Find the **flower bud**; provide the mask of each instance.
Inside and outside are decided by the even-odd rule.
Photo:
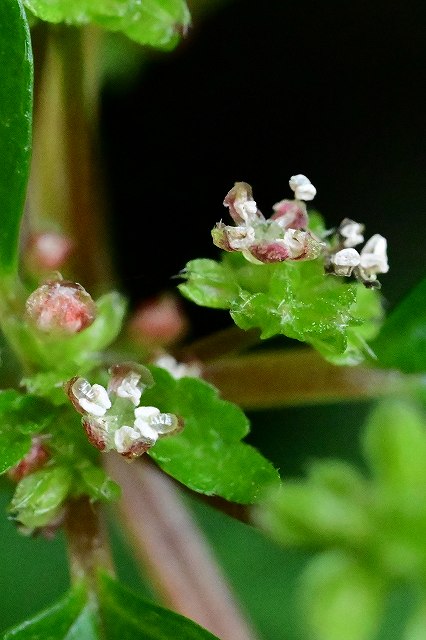
[[[73,334],[80,332],[92,324],[96,316],[97,311],[95,303],[83,287],[77,283],[60,280],[46,282],[34,291],[26,301],[26,315],[29,321],[40,331],[44,333]]]
[[[364,236],[362,235],[364,230],[364,225],[356,222],[347,218],[345,218],[341,223],[338,230],[339,235],[343,238],[343,246],[347,248],[355,247],[360,244],[364,241]]]
[[[131,362],[127,362],[112,366],[109,370],[111,377],[108,386],[108,392],[116,395],[121,398],[127,398],[136,406],[138,406],[142,394],[145,388],[151,387],[154,383],[151,373],[147,368],[139,364]]]
[[[308,225],[308,216],[305,203],[304,202],[284,199],[273,206],[274,213],[270,219],[275,221],[284,229],[305,229]]]
[[[130,321],[128,329],[129,333],[136,342],[144,344],[169,345],[179,340],[187,333],[188,327],[188,320],[178,300],[172,295],[166,294],[152,300],[147,301],[140,306],[135,312]]]
[[[30,269],[38,273],[55,271],[62,268],[72,252],[73,246],[71,239],[64,235],[56,232],[44,232],[35,234],[30,237],[26,253],[26,261]]]
[[[332,255],[330,260],[333,267],[334,273],[339,276],[350,276],[355,268],[360,264],[360,255],[356,249],[352,248],[345,248]]]
[[[316,193],[316,188],[312,184],[308,178],[302,174],[298,174],[291,177],[289,181],[289,185],[291,189],[295,192],[295,198],[299,200],[310,201],[315,197]]]
[[[280,262],[286,260],[290,255],[287,247],[283,240],[278,239],[272,242],[263,242],[250,247],[249,252],[259,263],[271,263]]]
[[[228,193],[225,198],[223,204],[230,209],[229,210],[231,216],[237,225],[243,225],[252,224],[264,219],[262,213],[257,209],[257,205],[253,198],[252,189],[250,185],[244,182],[237,182],[234,186]]]

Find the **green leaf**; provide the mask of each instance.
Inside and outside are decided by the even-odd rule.
[[[249,432],[249,424],[247,418],[237,406],[219,398],[215,388],[200,379],[186,377],[175,381],[165,370],[152,367],[156,385],[144,392],[142,403],[159,407],[163,411],[173,413],[182,417],[185,423],[184,431],[178,435],[161,440],[149,451],[149,455],[155,460],[164,471],[193,490],[209,495],[219,495],[231,501],[243,503],[252,503],[259,499],[266,486],[279,483],[278,474],[271,464],[253,448],[239,441]]]
[[[44,526],[50,523],[59,512],[60,507],[70,491],[72,482],[72,473],[67,467],[56,467],[44,468],[23,478],[17,486],[10,508],[14,518],[30,529]]]
[[[31,435],[34,435],[47,428],[55,417],[52,405],[37,397],[20,393],[14,390],[0,391],[0,475],[20,462],[25,455],[31,450]]]
[[[373,349],[377,356],[379,365],[390,368],[397,368],[407,373],[421,373],[426,371],[426,278],[421,281],[393,311],[388,317],[378,337],[372,345]]]
[[[403,636],[403,640],[423,640],[424,638],[426,626],[426,603],[424,600],[409,619],[409,620]]]
[[[180,32],[185,31],[191,21],[185,0],[118,0],[62,0],[25,0],[25,4],[37,17],[53,23],[64,22],[68,24],[81,25],[91,22],[112,31],[121,31],[130,38],[141,44],[164,48],[171,48],[177,44]]]
[[[238,287],[233,276],[232,270],[227,268],[226,264],[207,259],[198,259],[188,262],[182,275],[188,281],[178,287],[182,294],[200,306],[206,306],[212,308],[228,309],[232,301],[238,294]]]
[[[8,631],[2,636],[2,640],[169,640],[174,637],[183,640],[215,640],[216,637],[190,620],[164,608],[147,602],[105,574],[99,574],[97,601],[89,595],[83,585],[74,586],[61,601],[32,619]]]
[[[319,640],[372,640],[377,632],[383,610],[383,586],[379,577],[351,558],[338,551],[332,551],[321,555],[311,562],[303,578],[303,595],[308,626],[311,632],[310,637]]]
[[[59,602],[30,620],[8,631],[2,636],[2,640],[100,640],[96,615],[92,604],[89,604],[85,588],[80,585],[75,587]]]
[[[53,406],[41,398],[33,395],[20,393],[14,390],[0,391],[0,419],[1,423],[0,430],[10,429],[16,435],[18,431],[24,434],[34,435],[47,428],[55,416],[55,411]]]
[[[325,274],[322,259],[308,261],[255,265],[248,262],[239,253],[228,253],[223,256],[221,263],[210,260],[195,260],[189,263],[183,273],[186,282],[179,287],[183,295],[200,305],[218,308],[228,308],[235,323],[242,329],[261,328],[261,338],[269,338],[279,334],[311,344],[326,358],[338,364],[359,364],[369,351],[365,340],[375,335],[381,315],[380,301],[376,291],[364,292],[361,285],[344,282],[338,278]]]
[[[16,0],[1,0],[0,7],[0,153],[1,162],[0,183],[0,206],[1,216],[0,239],[0,274],[14,274],[17,268],[19,228],[24,204],[28,174],[31,145],[32,99],[33,68],[30,35],[25,13],[20,1]]]
[[[103,628],[105,632],[106,640],[169,640],[174,637],[183,640],[214,640],[215,636],[203,629],[192,621],[173,612],[142,600],[130,590],[106,575],[101,575],[99,583],[100,612]]]

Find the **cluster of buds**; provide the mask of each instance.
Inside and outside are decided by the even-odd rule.
[[[256,264],[280,262],[287,260],[311,260],[317,258],[325,248],[323,242],[307,229],[308,217],[305,201],[314,199],[317,190],[306,177],[300,174],[290,178],[289,184],[295,195],[295,200],[282,200],[273,206],[274,214],[267,220],[258,209],[253,197],[251,186],[243,182],[236,183],[226,196],[224,203],[237,226],[229,226],[219,221],[212,231],[213,242],[216,246],[227,251],[240,251],[247,260]]]
[[[313,199],[316,194],[316,189],[305,175],[299,174],[291,177],[289,184],[295,195],[295,200],[283,200],[273,205],[273,215],[267,220],[258,209],[253,197],[251,186],[243,182],[236,183],[224,200],[224,205],[228,208],[236,226],[229,226],[219,221],[212,231],[213,244],[226,251],[240,251],[248,261],[258,264],[300,260],[313,260],[322,256],[325,262],[325,272],[339,276],[354,277],[368,287],[381,287],[376,275],[389,271],[386,238],[378,234],[372,236],[359,253],[355,247],[364,242],[364,225],[345,218],[335,232],[327,232],[321,238],[308,229],[309,221],[305,202]]]
[[[128,459],[139,457],[154,445],[160,437],[178,434],[183,429],[183,421],[174,414],[161,412],[158,408],[151,406],[139,406],[143,390],[153,385],[153,379],[148,369],[135,363],[124,363],[110,368],[110,380],[107,388],[97,384],[92,385],[86,380],[80,377],[74,377],[66,383],[66,391],[75,409],[83,416],[82,423],[90,443],[103,452],[114,450]]]
[[[348,219],[344,219],[337,230],[332,244],[333,248],[326,258],[326,271],[339,276],[354,277],[368,287],[380,288],[380,284],[377,278],[378,274],[387,273],[389,269],[387,254],[387,240],[379,234],[373,235],[366,243],[360,252],[354,248],[364,242],[364,225]]]

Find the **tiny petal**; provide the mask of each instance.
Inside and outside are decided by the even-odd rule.
[[[308,231],[303,231],[299,229],[288,229],[284,235],[284,242],[289,254],[289,259],[294,260],[312,260],[318,257],[322,252],[324,245]]]
[[[157,441],[159,433],[145,420],[141,418],[137,418],[134,423],[135,430],[139,432],[140,436],[151,444],[151,446]]]
[[[74,334],[83,330],[92,324],[96,316],[97,311],[95,303],[83,287],[77,283],[60,280],[55,280],[43,284],[30,295],[26,302],[26,317],[40,331],[46,333],[53,333]]]
[[[231,216],[237,225],[242,225],[251,224],[264,219],[263,216],[258,209],[256,203],[253,199],[252,189],[251,186],[244,182],[237,182],[234,186],[228,193],[225,198],[223,204],[230,209],[229,210]]]
[[[345,218],[340,225],[338,231],[340,235],[343,239],[343,246],[347,248],[355,247],[364,241],[363,231],[364,233],[364,225],[356,222],[347,218]]]
[[[134,412],[136,418],[140,418],[144,420],[148,420],[147,419],[152,417],[152,416],[160,414],[160,410],[158,408],[151,406],[140,406],[142,407],[137,407]]]
[[[304,202],[284,199],[273,206],[274,213],[270,219],[275,221],[284,229],[290,229],[288,228],[297,229],[306,228],[308,225],[308,216],[305,203]]]
[[[350,276],[355,267],[357,267],[360,263],[360,255],[356,249],[352,248],[346,248],[339,251],[335,254],[331,256],[331,263],[333,266],[335,274],[341,276]]]
[[[370,276],[379,273],[387,273],[389,269],[387,254],[387,242],[385,238],[379,234],[375,234],[367,242],[361,252],[360,267]]]
[[[140,441],[141,436],[140,432],[132,427],[128,426],[122,426],[115,432],[114,437],[114,444],[117,451],[119,454],[128,453],[137,442]]]
[[[289,185],[291,189],[295,192],[295,197],[299,200],[310,201],[315,197],[316,193],[316,188],[312,184],[308,178],[302,174],[298,174],[291,177],[289,181]]]
[[[98,417],[104,416],[107,410],[111,408],[111,402],[109,398],[107,390],[101,385],[97,384],[92,385],[86,380],[79,377],[70,379],[65,387],[66,391],[75,408],[81,413],[87,414]]]
[[[139,364],[131,362],[125,362],[111,367],[109,371],[111,375],[110,381],[108,387],[108,392],[116,394],[119,397],[128,399],[136,406],[138,405],[142,394],[145,388],[152,386],[154,382],[151,374],[147,368]]]

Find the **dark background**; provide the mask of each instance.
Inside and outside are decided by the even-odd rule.
[[[386,1],[329,2],[268,0],[229,1],[217,7],[212,1],[210,15],[195,20],[188,38],[175,52],[153,56],[130,86],[121,90],[106,88],[103,101],[104,139],[112,205],[114,242],[123,284],[134,301],[175,285],[170,279],[190,258],[218,256],[211,242],[210,229],[227,212],[222,206],[223,197],[237,179],[251,183],[260,209],[268,216],[274,202],[291,195],[287,181],[292,174],[306,173],[319,192],[312,205],[320,210],[331,227],[346,216],[367,224],[366,236],[381,232],[389,241],[390,274],[382,278],[384,294],[391,307],[424,273],[423,244],[426,169],[424,100],[425,80],[425,5],[418,2]],[[196,315],[196,333],[227,322],[227,314],[210,311]]]

